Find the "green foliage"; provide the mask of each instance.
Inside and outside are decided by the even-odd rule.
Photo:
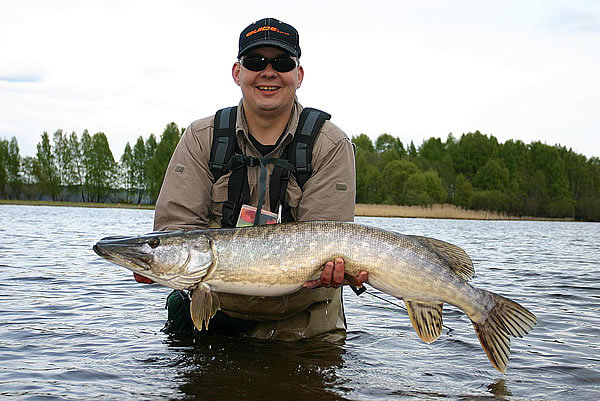
[[[412,140],[406,149],[400,139],[384,133],[373,142],[365,133],[351,138],[356,147],[357,202],[409,205],[427,205],[448,202],[464,208],[504,212],[514,215],[566,218],[600,221],[600,161],[598,157],[587,158],[561,146],[549,146],[540,142],[526,144],[518,140],[499,144],[495,137],[477,132],[462,134],[459,140],[449,133],[445,142],[438,138],[429,138],[417,148]],[[57,200],[70,187],[79,189],[83,201],[102,201],[108,192],[121,188],[127,192],[123,200],[140,203],[145,196],[157,199],[169,161],[182,133],[174,122],[165,127],[158,143],[153,133],[145,140],[140,136],[133,147],[127,144],[118,165],[114,161],[105,134],[98,133],[91,136],[85,129],[79,141],[74,131],[69,137],[59,129],[51,137],[44,131],[35,157],[20,158],[17,140],[0,140],[0,196],[10,196],[18,190],[21,196],[31,198],[45,195]]]
[[[19,149],[17,141],[14,136],[10,141],[4,140],[5,139],[0,140],[0,195],[11,193],[20,183],[21,158],[19,154]]]
[[[491,159],[481,168],[476,173],[473,180],[473,185],[478,188],[485,190],[493,190],[504,191],[508,185],[509,179],[509,172],[500,159]]]
[[[119,164],[119,174],[121,178],[121,183],[127,192],[127,202],[129,202],[129,193],[133,186],[134,179],[133,158],[133,153],[129,142],[127,142]]]
[[[160,141],[156,146],[152,156],[149,161],[146,172],[147,176],[150,195],[155,201],[158,197],[170,159],[180,138],[179,130],[176,124],[173,122],[167,125],[161,136]],[[147,149],[148,153],[151,152]]]
[[[383,175],[385,178],[385,185],[383,186],[384,194],[384,199],[386,204],[394,204],[399,205],[403,203],[403,189],[408,178],[412,175],[418,173],[417,165],[405,159],[403,160],[394,160],[385,164]]]
[[[93,135],[88,150],[86,172],[86,184],[92,201],[99,202],[103,201],[105,196],[110,191],[110,186],[114,179],[116,165],[106,137],[104,133],[100,132]]]
[[[472,209],[483,210],[498,212],[502,212],[507,210],[510,202],[509,196],[503,192],[496,190],[477,190],[473,192],[472,205]]]
[[[8,141],[4,140],[0,140],[0,194],[3,195],[5,191],[5,187],[7,183],[7,176],[8,176],[7,172],[8,150]]]
[[[34,164],[34,175],[40,185],[43,194],[49,195],[53,200],[57,200],[59,192],[59,186],[60,182],[55,161],[55,157],[52,150],[48,133],[44,132],[42,135],[42,141],[37,146],[36,162]]]
[[[427,191],[427,181],[424,173],[418,172],[408,177],[404,186],[403,195],[404,204],[409,205],[418,205],[427,206],[432,204],[433,202]]]
[[[474,133],[463,134],[460,139],[452,155],[451,154],[455,168],[456,174],[463,174],[467,179],[472,180],[478,170],[486,164],[488,160],[498,158],[499,154],[499,147],[496,138],[492,136],[488,137],[477,131]]]
[[[471,208],[472,204],[473,194],[473,188],[471,183],[460,173],[456,178],[456,183],[454,187],[454,194],[452,203],[457,206],[467,209]]]

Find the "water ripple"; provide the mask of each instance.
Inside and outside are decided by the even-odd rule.
[[[444,306],[444,332],[433,344],[424,344],[414,332],[406,311],[364,294],[359,297],[345,290],[344,301],[349,328],[347,341],[342,346],[309,341],[290,344],[209,336],[199,339],[170,339],[160,332],[165,320],[164,299],[171,290],[155,285],[137,285],[128,272],[97,257],[90,248],[95,241],[108,235],[137,234],[152,231],[152,211],[142,210],[8,206],[0,205],[0,354],[0,388],[2,397],[28,400],[133,399],[231,399],[266,398],[325,400],[449,399],[454,400],[516,399],[521,400],[563,399],[596,400],[600,386],[600,340],[597,335],[600,262],[600,224],[537,222],[501,222],[411,219],[357,218],[361,222],[409,234],[430,236],[462,246],[474,260],[476,271],[473,285],[511,297],[538,315],[539,324],[527,337],[514,339],[508,371],[503,376],[491,368],[469,320],[458,308]],[[373,293],[399,302],[372,289]]]

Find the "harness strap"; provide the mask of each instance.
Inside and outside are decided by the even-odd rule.
[[[304,108],[300,115],[297,129],[292,141],[284,150],[280,158],[256,158],[243,154],[237,143],[236,131],[237,107],[229,107],[216,112],[214,122],[214,133],[209,166],[215,182],[227,172],[232,171],[228,186],[228,197],[223,206],[222,227],[235,227],[242,205],[250,203],[250,192],[247,177],[247,167],[260,167],[259,186],[259,197],[254,225],[258,224],[266,193],[266,180],[267,172],[266,165],[270,164],[274,165],[273,172],[271,176],[269,196],[271,211],[276,212],[276,208],[281,205],[285,221],[289,221],[291,214],[289,206],[285,200],[286,193],[290,175],[294,175],[301,190],[312,174],[312,155],[313,145],[324,122],[332,117],[329,114],[313,108]]]
[[[212,144],[209,166],[214,178],[214,183],[230,169],[226,167],[228,165],[230,156],[236,151],[237,144],[235,126],[236,128],[237,107],[233,107],[225,108],[218,111],[215,116],[214,125],[213,146]]]
[[[235,147],[236,155],[229,160],[224,167],[224,172],[231,170],[232,173],[229,179],[228,188],[228,199],[223,203],[222,216],[222,227],[235,227],[242,205],[250,203],[250,191],[247,176],[247,164],[237,156],[242,154],[236,143]]]
[[[312,155],[313,145],[320,130],[325,121],[330,119],[331,115],[318,109],[310,108],[304,108],[300,116],[297,129],[293,140],[289,146],[290,148],[289,159],[292,164],[296,166],[296,181],[302,190],[312,173]]]

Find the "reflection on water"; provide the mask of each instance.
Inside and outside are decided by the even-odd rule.
[[[202,399],[256,399],[269,398],[273,399],[324,400],[343,399],[343,392],[337,387],[342,383],[335,373],[342,368],[344,350],[342,346],[315,341],[303,341],[295,343],[261,341],[250,339],[235,339],[218,336],[206,335],[197,339],[195,343],[170,339],[165,342],[178,358],[172,364],[184,382],[178,387],[182,393]]]
[[[170,290],[160,286],[137,284],[126,270],[102,260],[93,253],[90,246],[104,236],[141,234],[152,230],[152,211],[140,210],[10,206],[0,205],[0,387],[2,398],[36,399],[309,399],[314,400],[461,399],[561,399],[597,400],[600,389],[600,350],[598,302],[600,298],[600,223],[494,222],[412,219],[360,218],[360,222],[410,234],[435,237],[463,247],[473,258],[476,270],[473,285],[511,297],[534,312],[540,323],[527,337],[514,339],[507,373],[503,376],[492,368],[478,342],[470,320],[456,308],[445,305],[443,335],[432,344],[424,344],[414,332],[405,311],[364,293],[360,298],[345,290],[344,300],[349,329],[344,345],[305,341],[292,344],[211,336],[177,341],[160,332],[166,316],[164,301]],[[396,301],[370,288],[371,293]]]

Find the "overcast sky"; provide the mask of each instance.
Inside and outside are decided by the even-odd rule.
[[[139,136],[159,135],[171,120],[182,127],[225,106],[238,104],[241,94],[231,77],[240,30],[261,17],[276,17],[295,26],[299,30],[305,78],[298,94],[301,104],[326,110],[349,137],[365,133],[373,139],[385,132],[418,146],[430,136],[445,139],[450,132],[456,136],[477,130],[503,141],[517,138],[527,143],[538,140],[550,145],[561,144],[589,157],[600,155],[600,2],[595,0],[447,1],[324,1],[147,1],[54,1],[0,0],[0,139],[18,138],[22,156],[34,156],[41,133],[53,131],[106,133],[115,158],[119,158],[127,141],[133,145]]]

